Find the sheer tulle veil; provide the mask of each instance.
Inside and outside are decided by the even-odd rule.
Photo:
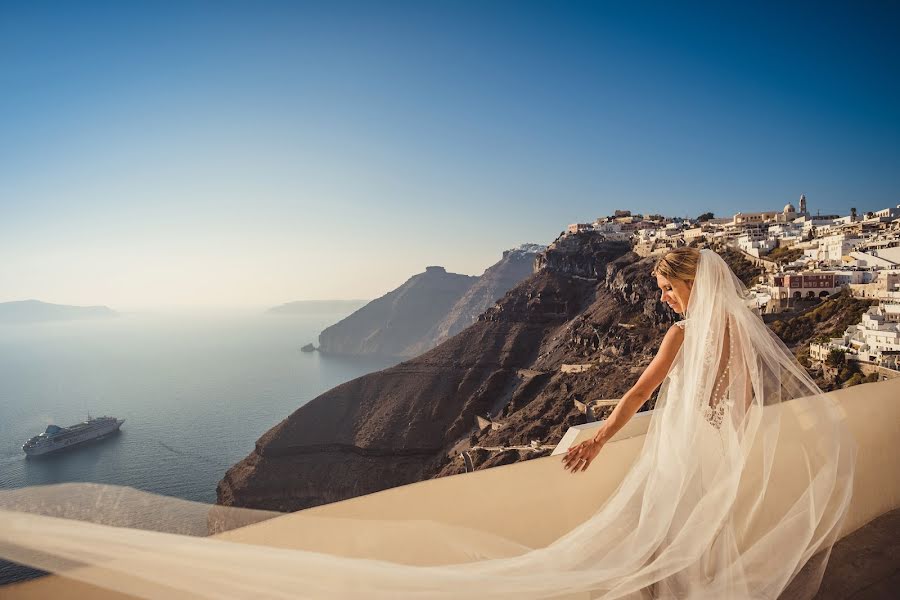
[[[296,550],[242,544],[197,535],[196,523],[209,521],[210,507],[108,486],[81,486],[76,489],[30,488],[0,492],[0,557],[138,597],[245,598],[498,598],[777,598],[790,586],[790,597],[811,597],[817,589],[832,545],[836,541],[851,495],[855,449],[839,405],[820,390],[790,352],[747,305],[746,290],[719,255],[702,250],[686,316],[683,344],[660,390],[641,452],[613,495],[597,499],[597,509],[588,519],[543,548],[522,548],[518,555],[479,560],[427,567]],[[211,511],[226,521],[247,523],[273,516],[257,510],[217,508]],[[454,535],[446,532],[433,543],[450,543]]]

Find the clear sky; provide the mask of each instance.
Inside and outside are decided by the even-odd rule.
[[[900,203],[900,6],[894,2],[731,3],[557,2],[25,2],[0,0],[0,301],[31,298],[67,304],[105,304],[117,309],[154,306],[265,306],[300,299],[374,298],[435,263],[455,272],[478,275],[508,248],[526,242],[548,243],[570,222],[591,220],[619,208],[681,216],[775,209],[805,193],[813,213],[875,210]]]

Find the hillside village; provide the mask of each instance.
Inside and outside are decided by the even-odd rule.
[[[553,244],[568,236],[594,232],[606,238],[631,242],[636,253],[646,258],[663,254],[669,249],[682,246],[729,248],[757,267],[762,273],[747,284],[761,315],[771,324],[781,314],[790,315],[809,309],[826,298],[856,299],[870,304],[859,321],[848,325],[839,337],[821,337],[798,352],[798,356],[809,366],[843,385],[900,376],[900,205],[862,214],[852,207],[847,215],[823,215],[810,213],[805,195],[801,195],[797,206],[788,202],[781,211],[738,213],[726,218],[717,218],[710,212],[693,219],[670,218],[659,215],[644,216],[620,209],[591,223],[572,223]]]

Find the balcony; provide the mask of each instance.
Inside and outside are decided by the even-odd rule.
[[[640,450],[650,417],[644,412],[632,419],[604,449],[588,471],[575,475],[562,470],[559,457],[569,446],[587,438],[600,423],[592,423],[570,428],[550,457],[407,485],[279,517],[219,534],[220,538],[236,542],[286,548],[298,548],[351,556],[378,558],[411,564],[428,565],[472,560],[465,552],[465,536],[485,547],[485,540],[508,540],[513,543],[497,541],[491,551],[498,556],[520,553],[519,543],[534,547],[546,545],[587,518],[602,498],[612,493]],[[894,445],[900,437],[900,378],[828,392],[842,404],[859,446],[854,496],[840,541],[834,549],[818,600],[889,598],[900,583],[896,562],[900,529],[900,455]],[[109,599],[131,597],[100,589],[64,577],[54,576],[2,588],[4,599],[61,598]],[[466,526],[465,534],[453,529],[456,543],[439,545],[431,543],[448,526]],[[789,460],[777,463],[783,470],[792,468]],[[426,526],[416,520],[430,520]]]

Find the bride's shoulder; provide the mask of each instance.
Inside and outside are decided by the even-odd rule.
[[[664,337],[663,345],[666,345],[667,343],[680,345],[684,337],[684,327],[685,321],[679,321],[670,326]]]
[[[681,320],[674,323],[674,326],[677,326],[680,330],[684,330],[687,320],[685,319]]]

